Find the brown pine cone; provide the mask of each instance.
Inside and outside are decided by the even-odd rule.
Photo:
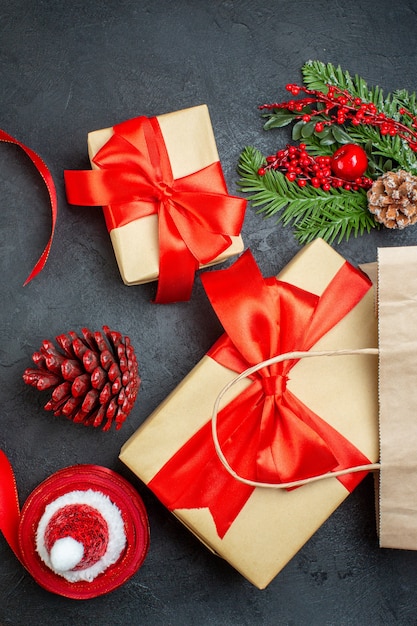
[[[93,332],[83,327],[81,338],[73,331],[55,337],[60,350],[49,340],[44,341],[39,351],[34,353],[32,358],[37,368],[27,368],[23,375],[24,382],[35,387],[41,391],[53,388],[51,397],[44,408],[53,412],[57,416],[63,415],[74,422],[96,427],[102,426],[103,431],[109,430],[113,422],[118,431],[133,407],[139,390],[140,380],[136,355],[128,337],[123,337],[120,333],[103,326],[103,332]]]
[[[375,181],[367,193],[369,211],[375,215],[376,221],[391,229],[402,229],[417,222],[417,177],[403,170],[393,172],[387,172]]]

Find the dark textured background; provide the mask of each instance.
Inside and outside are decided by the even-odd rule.
[[[94,463],[112,467],[130,479],[139,490],[149,511],[152,547],[143,568],[121,589],[86,603],[68,600],[45,592],[26,573],[0,536],[0,623],[4,625],[211,625],[360,625],[417,624],[417,553],[379,549],[376,537],[372,479],[368,477],[263,592],[256,589],[220,559],[207,552],[117,460],[121,445],[199,360],[222,331],[197,278],[191,302],[159,307],[150,303],[156,285],[126,287],[120,279],[101,211],[67,206],[62,181],[63,169],[87,168],[86,133],[141,114],[155,115],[207,102],[230,191],[236,192],[236,166],[240,150],[249,143],[266,152],[286,143],[285,131],[263,133],[257,105],[285,97],[285,83],[300,81],[300,67],[309,59],[330,61],[389,91],[399,88],[416,89],[417,4],[413,1],[317,0],[255,2],[250,0],[172,1],[109,0],[58,2],[43,0],[0,0],[0,127],[31,147],[47,161],[56,182],[60,204],[56,236],[46,268],[29,286],[21,287],[46,243],[50,227],[50,211],[42,181],[22,153],[12,145],[0,144],[1,287],[0,364],[0,447],[7,453],[15,470],[21,501],[45,478],[58,469],[76,463]],[[121,431],[104,433],[54,418],[42,408],[45,398],[22,383],[21,376],[42,340],[85,325],[98,330],[104,323],[129,335],[138,353],[143,383],[136,407]],[[265,275],[276,274],[299,249],[291,231],[261,218],[249,206],[242,234]],[[400,232],[380,231],[334,246],[353,263],[375,260],[377,246],[417,245],[416,227]]]

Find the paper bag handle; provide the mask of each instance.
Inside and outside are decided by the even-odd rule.
[[[267,366],[281,362],[285,360],[298,360],[304,358],[326,356],[369,355],[379,355],[379,348],[361,348],[359,349],[350,349],[315,351],[297,351],[280,354],[250,367],[244,371],[227,384],[220,392],[215,400],[211,422],[212,422],[212,434],[215,450],[220,460],[227,471],[237,480],[250,486],[278,489],[286,489],[300,486],[327,478],[340,476],[356,472],[378,470],[382,467],[380,463],[371,463],[338,470],[300,480],[282,483],[259,482],[244,478],[234,471],[228,462],[221,448],[218,437],[217,428],[217,417],[221,400],[227,391],[241,380],[248,377],[257,371]]]

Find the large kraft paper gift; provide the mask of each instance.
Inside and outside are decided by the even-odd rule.
[[[246,205],[246,200],[228,194],[207,106],[202,105],[150,118],[143,116],[88,134],[88,148],[92,170],[64,172],[68,203],[89,206],[102,206],[121,276],[125,284],[132,285],[158,280],[158,289],[155,302],[165,303],[190,299],[196,269],[221,262],[243,250],[241,231]]]
[[[322,240],[317,240],[301,250],[276,278],[263,278],[250,252],[246,251],[229,269],[203,272],[202,279],[209,298],[226,332],[180,384],[121,448],[120,458],[197,537],[213,551],[225,559],[258,588],[264,588],[350,493],[364,476],[364,472],[329,478],[288,490],[277,490],[243,484],[228,473],[220,461],[213,442],[211,418],[215,401],[222,389],[250,366],[276,355],[295,350],[350,350],[377,346],[377,335],[373,288],[365,274],[353,267]],[[287,482],[374,462],[378,455],[377,358],[367,355],[340,355],[334,358],[320,357],[288,361],[265,368],[251,378],[240,380],[223,400],[217,418],[218,438],[226,458],[239,475],[262,482]]]

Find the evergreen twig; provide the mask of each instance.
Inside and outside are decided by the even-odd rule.
[[[349,191],[341,189],[332,189],[328,192],[309,186],[300,188],[289,181],[280,171],[268,171],[262,177],[257,172],[264,160],[262,153],[252,146],[248,146],[243,151],[240,158],[238,168],[240,176],[239,187],[242,192],[249,194],[248,198],[254,207],[260,207],[257,212],[267,217],[277,216],[277,222],[282,222],[284,226],[291,224],[295,227],[296,238],[302,244],[306,244],[319,236],[329,243],[362,234],[378,226],[367,209],[367,199],[365,190]]]

